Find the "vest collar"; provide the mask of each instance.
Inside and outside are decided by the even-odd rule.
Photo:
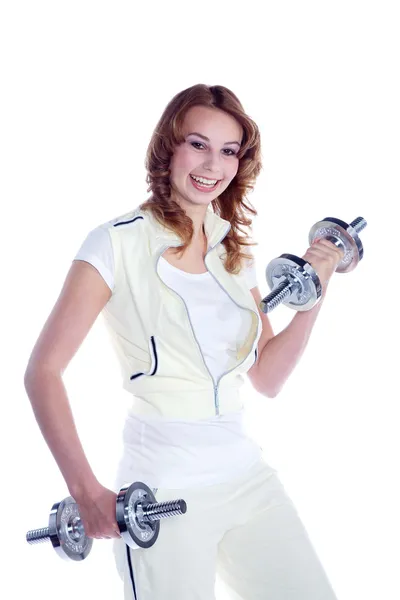
[[[183,240],[173,231],[168,229],[157,221],[149,209],[141,213],[147,221],[152,233],[149,237],[150,248],[152,255],[156,254],[163,246],[176,246],[183,245]],[[218,215],[208,206],[203,223],[209,250],[221,242],[226,237],[231,227],[231,223]]]

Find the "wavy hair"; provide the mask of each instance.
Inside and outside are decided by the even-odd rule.
[[[242,145],[238,153],[239,163],[237,173],[227,188],[216,199],[211,201],[214,213],[231,223],[231,229],[222,242],[226,252],[224,267],[229,273],[237,275],[242,268],[244,259],[251,259],[252,256],[243,252],[243,247],[259,245],[249,241],[248,235],[240,236],[238,232],[245,233],[241,226],[252,228],[252,221],[245,213],[258,214],[245,195],[254,188],[254,183],[262,168],[261,159],[260,133],[256,124],[245,112],[237,96],[225,86],[209,86],[202,84],[197,84],[176,94],[166,107],[152,135],[146,154],[145,167],[147,172],[146,181],[149,185],[147,191],[152,193],[151,197],[139,206],[143,210],[151,210],[153,215],[161,224],[175,232],[183,240],[183,245],[172,250],[176,254],[182,254],[188,246],[193,236],[193,222],[178,203],[172,199],[171,192],[169,164],[176,146],[184,142],[183,124],[186,113],[192,106],[202,106],[219,109],[235,118],[243,129]]]

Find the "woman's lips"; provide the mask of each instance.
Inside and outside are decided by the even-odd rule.
[[[214,191],[217,187],[219,185],[220,181],[218,180],[214,186],[209,186],[207,187],[199,185],[197,181],[196,181],[190,176],[189,176],[192,183],[194,187],[198,190],[202,192],[210,192]]]

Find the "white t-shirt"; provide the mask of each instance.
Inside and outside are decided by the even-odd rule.
[[[226,481],[247,469],[261,456],[261,447],[246,434],[242,411],[217,416],[203,420],[188,420],[138,416],[129,410],[123,432],[124,452],[120,462],[115,483],[116,491],[125,483],[141,480],[151,487],[183,488],[198,485],[209,485]],[[161,256],[158,265],[158,273],[163,282],[176,291],[186,303],[191,323],[208,368],[215,382],[224,372],[230,353],[236,353],[238,346],[250,327],[250,314],[236,305],[215,280],[209,272],[198,274],[187,273],[172,265]],[[75,256],[75,260],[83,260],[92,264],[99,272],[112,291],[114,286],[114,264],[111,240],[106,227],[100,225],[89,233]],[[244,273],[249,289],[257,286],[254,263],[245,268]]]

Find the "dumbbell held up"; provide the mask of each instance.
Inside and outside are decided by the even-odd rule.
[[[322,292],[322,286],[318,274],[309,262],[297,256],[289,254],[283,254],[269,263],[266,270],[266,279],[272,292],[261,301],[260,308],[265,313],[269,313],[281,303],[297,311],[306,311],[311,309],[320,299]],[[309,242],[310,246],[317,239],[324,239],[334,244],[343,251],[343,257],[336,267],[336,273],[346,273],[352,271],[363,257],[363,246],[358,234],[367,226],[365,218],[359,217],[349,224],[337,218],[328,217],[314,224],[309,233]]]

